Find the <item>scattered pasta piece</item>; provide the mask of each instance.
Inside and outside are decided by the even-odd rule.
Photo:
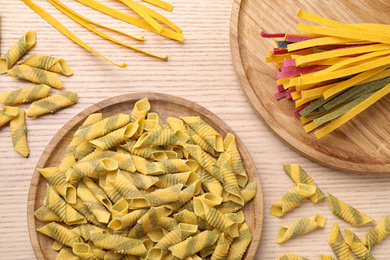
[[[19,64],[23,64],[28,66],[46,70],[57,73],[67,76],[69,76],[73,75],[73,72],[64,59],[62,59],[56,58],[41,54],[36,54],[36,53],[29,56],[24,60],[20,62],[19,63]]]
[[[65,91],[58,94],[53,95],[43,99],[33,102],[30,107],[27,113],[28,118],[29,117],[33,117],[49,113],[53,113],[65,107],[73,105],[77,102],[77,93],[72,92],[68,91]]]
[[[0,112],[0,127],[4,125],[9,122],[9,121],[17,116],[19,112],[19,108],[15,107],[6,106],[1,109]]]
[[[316,186],[317,188],[314,194],[309,197],[312,202],[316,203],[320,200],[324,198],[325,198],[325,194],[320,190],[314,182],[307,174],[302,168],[300,165],[294,164],[283,164],[283,168],[284,170],[291,178],[297,185],[301,183],[309,185]]]
[[[360,212],[354,208],[348,205],[330,194],[328,194],[328,197],[331,208],[333,214],[344,220],[352,225],[357,226],[363,225],[374,220],[368,216]]]
[[[13,68],[7,71],[7,75],[11,76],[30,81],[31,82],[39,84],[45,84],[54,88],[60,89],[63,88],[63,84],[59,78],[55,73],[40,69],[32,67],[25,65],[20,65],[18,66]]]
[[[346,228],[345,231],[345,240],[347,244],[348,244],[355,255],[359,260],[374,260],[374,258],[371,254],[370,252],[362,242],[350,229]]]
[[[351,252],[350,251],[349,247],[344,238],[337,224],[337,222],[334,222],[334,225],[330,234],[328,241],[336,256],[339,259],[353,260],[354,258]]]
[[[25,122],[25,111],[19,107],[19,111],[16,117],[12,118],[10,122],[11,134],[13,146],[16,151],[25,157],[28,157],[29,153],[29,148],[27,142],[27,128]]]
[[[285,213],[291,210],[297,206],[300,202],[314,194],[316,189],[316,186],[306,185],[308,184],[299,183],[296,187],[292,189],[288,192],[279,200],[271,206],[270,213],[270,214],[278,217],[282,217]]]
[[[36,35],[35,31],[28,31],[18,42],[14,44],[8,52],[0,58],[0,74],[4,74],[5,73],[30,49],[35,45],[36,41]]]
[[[0,102],[6,106],[10,106],[19,104],[32,102],[39,99],[47,97],[51,89],[50,87],[44,84],[40,84],[40,85],[22,88],[14,91],[8,92],[0,93]]]
[[[280,228],[278,235],[277,240],[278,243],[282,243],[294,237],[306,234],[314,230],[324,228],[326,221],[326,217],[319,215],[315,215],[315,216],[307,218],[303,218]]]
[[[387,216],[373,228],[368,231],[368,232],[362,239],[363,244],[367,246],[370,250],[384,239],[390,234],[390,216]]]

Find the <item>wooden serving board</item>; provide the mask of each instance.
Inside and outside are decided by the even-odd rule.
[[[276,47],[273,39],[264,39],[259,35],[262,30],[270,33],[289,32],[295,32],[299,22],[309,23],[296,17],[296,13],[300,9],[345,23],[381,23],[390,24],[390,1],[330,0],[303,0],[299,1],[279,0],[234,0],[232,12],[230,33],[232,57],[242,88],[246,94],[248,99],[266,125],[282,140],[288,145],[303,155],[323,165],[345,171],[361,173],[390,173],[390,121],[388,117],[390,113],[390,95],[387,96],[335,131],[319,140],[317,140],[313,133],[306,134],[299,120],[294,118],[292,114],[294,103],[290,100],[283,99],[278,101],[272,95],[277,91],[275,76],[277,69],[274,64],[264,62],[268,53],[268,49]]]
[[[130,113],[136,101],[146,97],[148,98],[151,105],[151,111],[158,113],[164,121],[169,117],[192,116],[200,116],[220,133],[224,136],[229,132],[234,134],[230,127],[225,124],[222,120],[205,108],[190,101],[174,96],[156,93],[137,93],[123,95],[105,100],[86,109],[68,122],[53,138],[45,149],[38,162],[36,168],[41,168],[59,165],[75,132],[89,115],[93,113],[103,113],[103,117],[108,117],[120,113]],[[27,217],[29,234],[33,249],[38,260],[49,259],[55,259],[57,252],[51,249],[53,240],[37,232],[36,229],[41,227],[48,223],[37,220],[34,216],[34,211],[43,205],[43,201],[45,196],[47,181],[35,168],[29,190],[27,206]],[[241,154],[246,171],[250,181],[255,181],[257,185],[257,193],[255,198],[246,205],[243,209],[246,221],[253,235],[253,239],[249,247],[245,256],[247,260],[252,259],[255,255],[260,239],[263,222],[263,196],[259,177],[254,164],[249,154],[240,139],[236,136],[237,146]]]

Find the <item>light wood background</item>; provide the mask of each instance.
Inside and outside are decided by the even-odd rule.
[[[23,158],[13,150],[8,126],[0,128],[0,259],[35,259],[27,231],[26,210],[27,195],[33,170],[42,152],[55,133],[71,118],[89,106],[104,99],[125,93],[150,91],[173,94],[193,101],[209,109],[227,123],[242,140],[255,162],[263,186],[265,213],[263,232],[255,259],[274,259],[288,252],[297,254],[312,259],[319,259],[320,254],[332,254],[327,239],[336,217],[331,214],[327,201],[323,201],[316,205],[307,201],[281,219],[268,215],[269,207],[295,184],[282,171],[282,163],[296,163],[302,165],[324,192],[329,192],[379,221],[390,213],[390,175],[359,175],[330,169],[306,159],[288,147],[272,134],[257,116],[242,91],[232,64],[229,43],[229,28],[232,0],[212,0],[204,1],[174,0],[170,1],[175,7],[173,13],[160,11],[184,30],[185,43],[178,43],[128,25],[96,12],[72,0],[61,1],[88,17],[113,27],[146,37],[145,42],[137,45],[155,53],[169,54],[169,61],[162,62],[113,44],[94,35],[63,15],[46,1],[40,0],[34,1],[49,12],[83,40],[108,57],[118,62],[125,62],[130,65],[125,69],[118,68],[79,47],[53,28],[20,1],[10,0],[0,0],[0,53],[2,54],[28,30],[37,30],[38,42],[32,51],[65,58],[76,74],[70,78],[61,77],[66,90],[79,92],[79,103],[55,114],[27,120],[29,142],[31,153],[29,158]],[[329,219],[325,228],[287,242],[281,245],[276,244],[276,237],[280,227],[296,219],[322,213]],[[0,91],[8,91],[32,85],[4,75],[0,75]],[[390,254],[390,237],[372,250],[375,259],[388,259]],[[361,237],[376,223],[356,228],[339,220],[340,228],[349,227]],[[127,8],[115,0],[100,1],[125,12]],[[135,42],[118,36],[122,41]],[[331,6],[331,1],[325,1]]]

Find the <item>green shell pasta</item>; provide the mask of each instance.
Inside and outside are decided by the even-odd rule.
[[[368,231],[368,232],[362,239],[363,244],[367,246],[370,250],[372,248],[379,243],[384,239],[390,234],[390,215],[389,215],[380,222],[373,228]]]
[[[64,59],[55,58],[53,57],[41,54],[34,53],[26,58],[26,59],[18,63],[25,65],[57,73],[67,76],[69,76],[73,75],[73,72],[69,66]]]
[[[282,243],[290,239],[301,235],[306,234],[314,230],[324,228],[326,221],[326,217],[320,215],[316,215],[314,216],[300,219],[280,228],[278,235],[277,240],[278,243]]]
[[[367,248],[362,242],[350,229],[346,228],[345,231],[345,240],[346,242],[350,247],[355,256],[360,260],[375,260],[375,259]]]
[[[337,258],[339,259],[354,260],[354,258],[351,252],[350,251],[349,247],[344,238],[337,224],[337,222],[334,222],[334,224],[328,240],[329,243]]]
[[[296,183],[294,184],[302,183],[310,185],[315,186],[317,187],[316,192],[308,198],[313,202],[316,203],[320,200],[324,198],[325,198],[325,194],[320,190],[314,182],[307,174],[302,168],[300,165],[294,164],[283,164],[283,168],[287,175],[289,175],[294,182]]]
[[[25,112],[23,109],[19,108],[19,110],[18,115],[11,119],[10,124],[11,134],[13,146],[16,151],[25,157],[29,156],[29,149],[27,141],[27,129],[25,121]]]
[[[36,41],[36,32],[34,31],[28,31],[18,42],[13,45],[7,53],[0,58],[0,74],[4,74],[5,73],[30,49],[35,45]]]
[[[27,113],[28,118],[29,117],[33,117],[49,113],[53,113],[65,107],[73,105],[77,102],[77,93],[69,91],[65,91],[58,94],[53,95],[43,99],[33,102],[30,107]]]
[[[354,208],[348,205],[330,194],[328,194],[329,201],[331,208],[333,214],[344,220],[352,225],[357,226],[359,226],[365,224],[369,222],[374,221],[372,218],[360,212]]]
[[[50,87],[44,84],[40,84],[40,85],[22,88],[14,91],[6,92],[0,94],[0,102],[6,106],[10,106],[19,104],[32,102],[39,99],[47,97],[51,89]]]
[[[19,65],[7,71],[7,75],[11,76],[26,80],[37,84],[45,84],[49,86],[57,89],[61,89],[63,88],[63,84],[57,74],[55,73],[40,69],[32,67],[25,65]]]
[[[62,244],[72,247],[74,243],[81,242],[81,238],[79,237],[71,231],[64,227],[54,222],[53,222],[46,225],[41,228],[37,229],[37,231],[56,240],[57,241]]]
[[[17,116],[19,112],[19,108],[15,107],[5,106],[4,108],[0,110],[0,127],[4,125],[9,122],[9,121]]]

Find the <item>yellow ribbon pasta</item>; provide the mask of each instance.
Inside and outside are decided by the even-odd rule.
[[[336,221],[335,221],[331,232],[328,241],[336,256],[339,259],[353,260],[354,258],[349,249],[349,247],[346,242],[338,226]]]
[[[11,134],[13,146],[16,151],[25,157],[29,156],[29,149],[27,141],[27,128],[25,122],[25,112],[23,109],[19,108],[19,112],[18,113],[15,117],[11,119],[10,124]]]
[[[18,42],[13,45],[7,53],[0,58],[0,74],[4,74],[5,73],[26,53],[35,45],[36,41],[36,32],[34,31],[28,31]]]
[[[369,222],[374,221],[372,218],[360,212],[359,211],[343,202],[332,195],[328,194],[329,201],[331,208],[333,214],[344,220],[352,225],[357,226],[363,225]]]
[[[14,91],[6,92],[0,94],[0,101],[3,105],[10,106],[24,103],[28,103],[39,99],[47,97],[51,88],[48,86],[44,84],[40,84],[40,85],[22,88]]]
[[[316,187],[314,186],[309,185],[301,183],[299,183],[296,187],[292,189],[288,192],[279,200],[271,206],[270,213],[270,214],[278,217],[282,217],[285,213],[293,209],[294,208],[301,202],[315,193]]]
[[[65,91],[58,94],[53,95],[43,99],[33,102],[30,107],[27,113],[28,118],[29,117],[33,117],[49,113],[53,113],[65,107],[73,105],[77,102],[77,93],[69,91]]]
[[[289,175],[294,182],[298,185],[298,183],[303,183],[309,185],[316,186],[317,188],[314,194],[309,197],[310,200],[315,203],[324,198],[325,198],[325,194],[320,190],[311,178],[307,174],[302,168],[300,165],[294,164],[283,164],[283,168],[287,175]]]
[[[294,237],[306,234],[314,230],[324,228],[326,221],[326,217],[320,215],[316,215],[314,216],[300,219],[280,228],[277,239],[277,243],[282,243]]]
[[[390,234],[390,215],[389,215],[380,222],[373,228],[368,231],[368,232],[362,239],[363,244],[367,246],[370,250],[371,249],[376,245],[379,243]]]

